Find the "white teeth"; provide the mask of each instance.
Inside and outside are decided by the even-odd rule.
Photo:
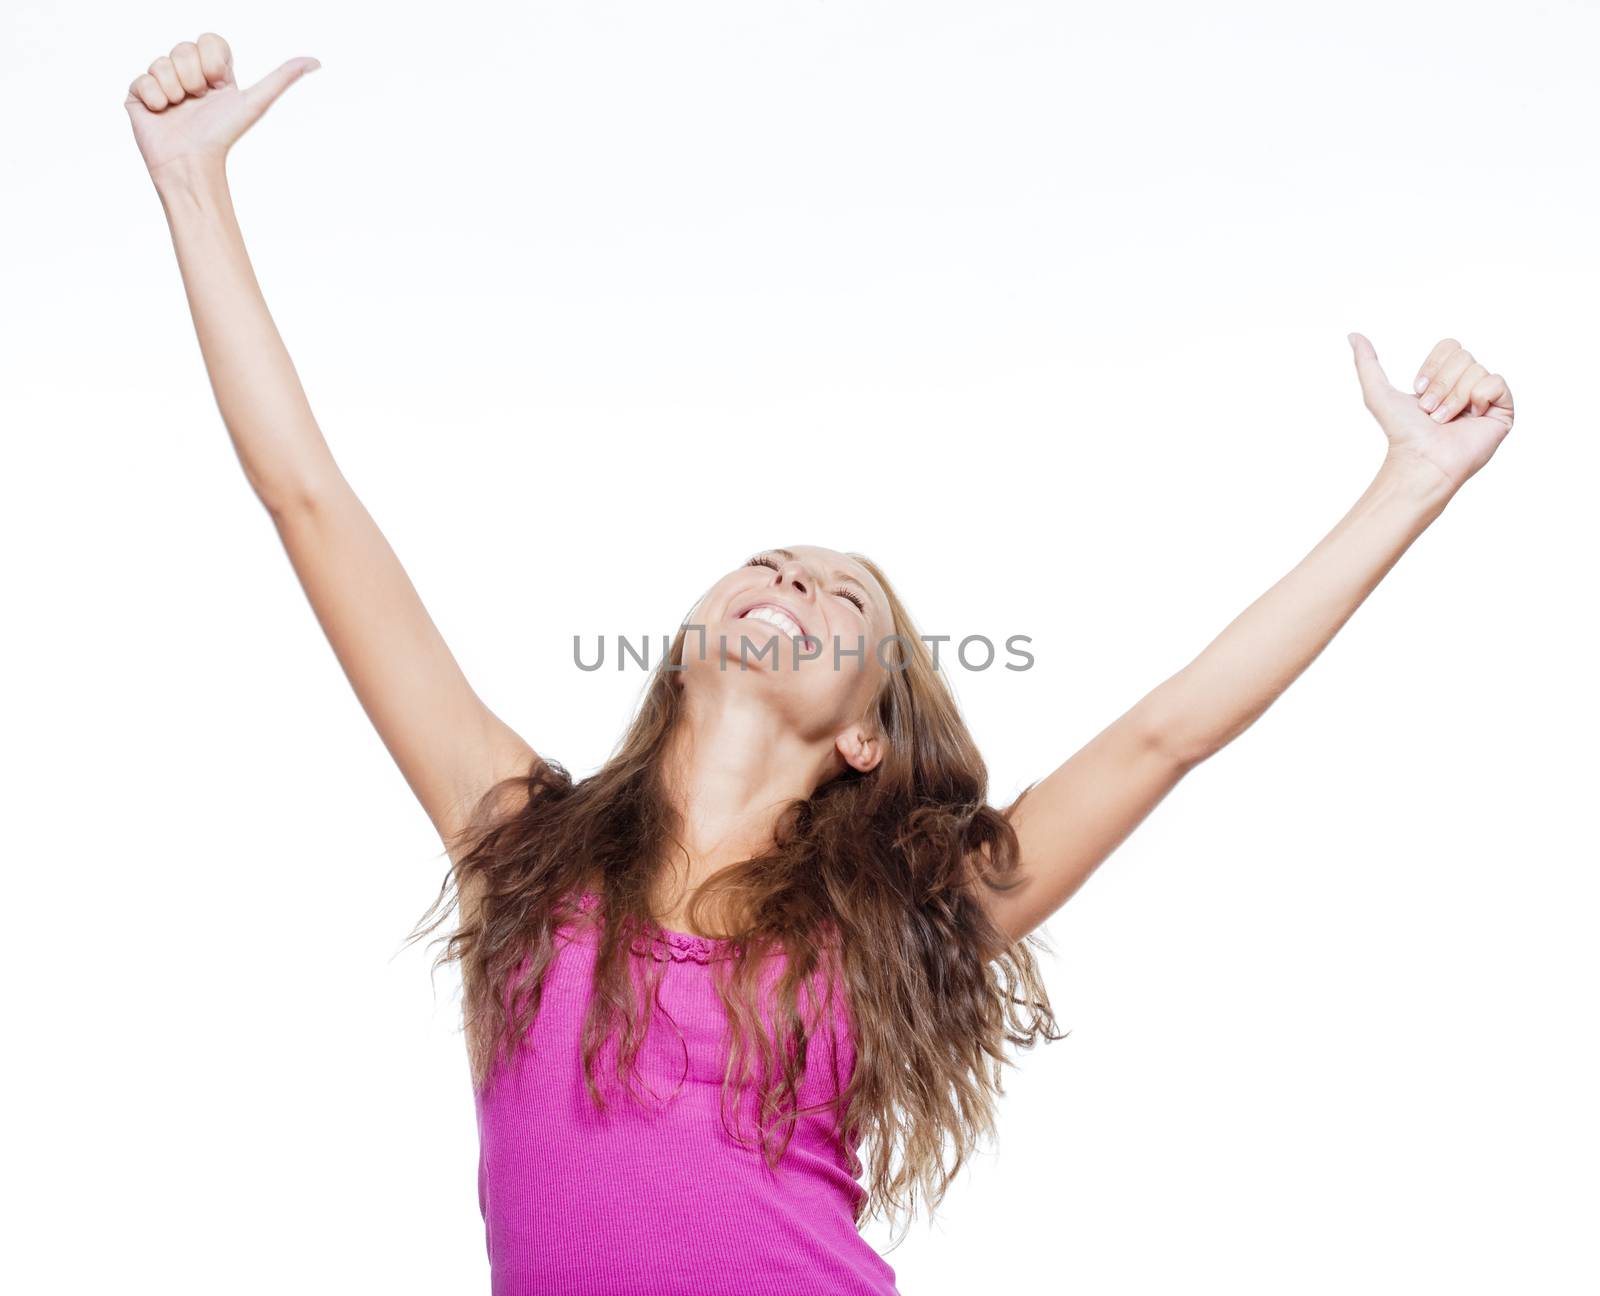
[[[762,606],[745,613],[742,619],[759,620],[770,624],[792,637],[802,637],[804,633],[799,624],[786,614],[772,607]]]

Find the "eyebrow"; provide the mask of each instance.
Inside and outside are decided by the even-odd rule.
[[[842,572],[833,574],[832,579],[853,584],[866,593],[871,593],[867,586],[851,575]],[[796,560],[793,552],[783,548],[776,548],[766,552],[778,554],[791,561]]]

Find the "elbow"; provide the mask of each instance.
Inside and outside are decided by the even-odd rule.
[[[279,483],[252,483],[258,498],[275,523],[301,518],[315,513],[326,504],[332,489],[332,482],[308,478]]]
[[[1143,729],[1146,748],[1172,767],[1181,775],[1202,763],[1217,751],[1219,746],[1169,714],[1158,711],[1148,718]]]

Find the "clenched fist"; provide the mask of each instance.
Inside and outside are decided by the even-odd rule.
[[[1359,332],[1349,335],[1365,403],[1389,439],[1391,453],[1407,456],[1432,465],[1456,489],[1486,464],[1510,430],[1514,420],[1512,396],[1503,377],[1488,370],[1453,338],[1444,338],[1429,352],[1409,392],[1394,388],[1381,367],[1371,342]]]
[[[180,42],[131,82],[126,103],[136,141],[152,177],[190,162],[222,163],[230,147],[265,111],[290,84],[321,65],[316,58],[292,58],[249,88],[241,89],[234,80],[231,49],[221,36],[207,31],[194,42]]]

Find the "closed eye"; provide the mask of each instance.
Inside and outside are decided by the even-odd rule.
[[[853,591],[846,588],[839,588],[833,592],[853,603],[858,611],[864,613],[865,606],[864,599],[858,594]]]

